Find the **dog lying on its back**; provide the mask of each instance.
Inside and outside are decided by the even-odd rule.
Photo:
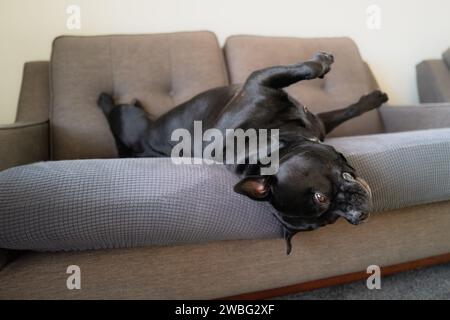
[[[223,132],[227,129],[279,129],[279,169],[276,174],[265,176],[260,174],[261,164],[245,164],[229,166],[233,171],[241,176],[242,180],[234,187],[235,191],[256,200],[270,202],[279,212],[277,217],[283,225],[289,254],[291,250],[291,239],[297,232],[311,230],[335,222],[339,217],[343,217],[351,223],[356,225],[367,219],[372,207],[372,200],[370,188],[365,181],[358,177],[355,171],[348,163],[344,156],[332,147],[322,143],[327,133],[345,121],[378,107],[388,100],[387,95],[377,90],[362,97],[355,103],[343,109],[322,113],[316,115],[308,111],[306,107],[288,95],[283,88],[299,81],[324,77],[329,71],[334,59],[331,54],[319,52],[309,61],[292,65],[271,67],[253,72],[242,86],[232,86],[216,88],[202,93],[168,112],[155,121],[151,121],[140,103],[136,101],[129,105],[115,105],[113,98],[104,92],[99,96],[98,104],[106,115],[121,157],[170,157],[174,142],[169,139],[173,130],[183,128],[193,132],[193,121],[202,121],[203,129],[215,128]]]

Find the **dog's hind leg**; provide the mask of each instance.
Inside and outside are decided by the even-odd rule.
[[[376,90],[369,94],[361,97],[359,101],[345,108],[317,114],[317,115],[322,122],[324,126],[326,134],[330,132],[335,128],[344,122],[360,115],[366,112],[379,107],[384,103],[388,101],[388,96],[384,93],[378,90]]]
[[[281,89],[302,80],[309,80],[317,78],[323,78],[325,74],[330,71],[330,67],[334,60],[333,55],[323,52],[319,52],[310,60],[300,63],[291,65],[270,67],[253,72],[246,81],[245,87],[250,88],[254,86],[259,86],[268,87],[276,89]]]

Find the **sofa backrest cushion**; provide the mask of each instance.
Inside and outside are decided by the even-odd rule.
[[[317,79],[310,81],[304,81],[290,86],[287,90],[292,96],[304,104],[314,112],[322,112],[345,107],[357,101],[362,95],[374,90],[377,86],[366,64],[361,58],[357,47],[351,39],[347,38],[297,38],[250,36],[232,36],[227,39],[225,46],[225,55],[230,77],[230,83],[242,83],[255,70],[276,65],[291,64],[310,59],[317,51],[326,51],[331,53],[336,57],[331,72],[326,75],[324,79]],[[362,134],[369,134],[382,132],[382,123],[377,111],[372,111],[362,116],[347,122],[333,131],[331,135],[338,136]]]
[[[207,89],[228,84],[227,74],[222,53],[215,35],[209,32],[184,32],[165,34],[79,37],[67,36],[60,37],[54,40],[51,63],[51,128],[52,158],[56,160],[67,159],[100,158],[116,157],[117,153],[114,140],[105,117],[97,106],[96,101],[101,92],[112,93],[118,103],[127,103],[136,98],[140,100],[152,117],[156,118],[178,104]]]

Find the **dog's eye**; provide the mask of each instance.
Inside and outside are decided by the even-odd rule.
[[[328,203],[329,200],[327,196],[320,192],[316,192],[314,195],[314,200],[318,203],[323,205],[324,204]]]
[[[347,180],[345,181],[349,181],[351,182],[355,180],[353,176],[349,173],[348,172],[344,172],[342,175],[343,179]]]

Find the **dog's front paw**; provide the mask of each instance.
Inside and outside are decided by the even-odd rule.
[[[387,94],[379,90],[376,90],[366,95],[361,98],[364,103],[369,107],[372,108],[376,108],[380,107],[383,103],[387,102],[389,99]]]
[[[331,65],[334,61],[334,57],[331,53],[323,52],[319,52],[314,55],[313,60],[320,61],[325,64]]]
[[[318,75],[319,78],[323,78],[331,69],[331,63],[332,65],[334,61],[334,57],[332,54],[325,52],[319,52],[314,55],[314,56],[312,60],[321,64],[322,68],[322,72]]]

